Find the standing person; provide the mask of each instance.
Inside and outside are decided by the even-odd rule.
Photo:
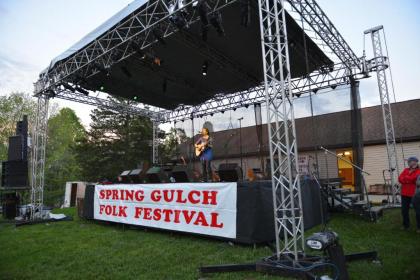
[[[202,164],[202,169],[203,181],[207,182],[211,180],[212,176],[211,161],[213,158],[213,150],[212,152],[213,144],[213,140],[211,136],[210,135],[209,130],[205,127],[203,127],[201,131],[201,136],[195,144],[196,154],[198,156],[200,156],[200,160]]]
[[[420,174],[420,169],[418,163],[418,159],[415,157],[410,157],[408,160],[408,168],[405,168],[399,177],[399,181],[401,184],[401,206],[403,221],[403,225],[404,229],[408,229],[410,225],[409,216],[409,208],[416,190],[416,181]],[[417,232],[420,232],[420,213],[417,213],[416,217],[417,225]]]

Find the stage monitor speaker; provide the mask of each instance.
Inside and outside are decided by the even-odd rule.
[[[28,161],[3,161],[2,164],[2,172],[1,185],[6,188],[28,187]]]
[[[24,159],[23,154],[23,137],[20,135],[16,136],[13,136],[9,137],[8,157],[8,160],[11,161],[17,161],[22,160]]]
[[[242,170],[238,164],[236,163],[224,163],[226,164],[221,164],[219,165],[218,174],[220,178],[221,181],[228,182],[237,182],[242,180]]]
[[[147,181],[150,183],[168,183],[171,181],[169,180],[170,174],[170,169],[169,169],[162,167],[161,167],[156,166],[149,169],[146,174],[147,178]]]
[[[175,180],[175,182],[181,182],[185,183],[186,182],[193,182],[193,175],[192,170],[188,169],[188,167],[186,166],[181,165],[179,166],[174,166],[174,168],[172,170],[172,176]]]
[[[131,182],[129,176],[129,175],[131,171],[132,170],[128,170],[124,171],[118,176],[121,177],[122,181],[121,179],[120,183],[129,183]]]
[[[142,169],[133,169],[135,170],[131,170],[131,171],[128,175],[132,183],[143,183],[145,178],[145,175]]]

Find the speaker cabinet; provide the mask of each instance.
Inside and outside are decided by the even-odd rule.
[[[160,167],[156,166],[149,169],[146,174],[147,178],[147,181],[150,183],[168,183],[170,182],[169,178],[171,175],[171,170],[168,168]]]
[[[1,180],[2,186],[6,188],[27,187],[28,185],[28,161],[3,161],[2,164],[2,176]]]
[[[128,176],[129,176],[131,182],[134,183],[143,183],[145,179],[145,174],[142,169],[133,169],[135,170],[131,170],[131,171]]]
[[[243,177],[242,172],[242,170],[238,164],[234,163],[224,163],[226,164],[221,164],[219,165],[218,174],[220,178],[221,181],[228,182],[236,182],[241,181]]]
[[[188,166],[174,166],[174,168],[172,170],[172,176],[175,180],[175,182],[193,182],[193,174],[191,170],[186,167]]]

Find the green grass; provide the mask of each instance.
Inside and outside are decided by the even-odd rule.
[[[201,276],[196,269],[201,265],[251,262],[270,254],[269,248],[262,246],[255,248],[251,246],[229,245],[228,243],[199,237],[158,231],[124,228],[120,225],[116,225],[80,220],[75,216],[75,208],[55,211],[72,215],[76,219],[71,222],[62,222],[25,226],[16,228],[11,224],[0,223],[0,279],[158,279],[281,279],[256,273],[233,273]],[[419,279],[420,271],[420,235],[415,233],[414,229],[407,231],[400,230],[400,217],[399,210],[386,210],[385,216],[376,223],[370,223],[349,215],[335,213],[328,227],[338,232],[346,253],[370,250],[378,250],[382,265],[366,261],[353,262],[349,264],[349,272],[352,279]]]

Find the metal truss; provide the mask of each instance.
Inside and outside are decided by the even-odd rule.
[[[158,150],[159,144],[159,126],[158,128],[159,123],[155,122],[153,122],[152,127],[153,131],[152,132],[153,136],[152,137],[152,163],[154,164],[158,164],[159,162],[159,148]]]
[[[72,101],[79,103],[95,106],[126,114],[136,115],[149,118],[150,120],[158,122],[161,121],[160,117],[161,115],[159,111],[162,109],[150,106],[139,104],[139,106],[121,103],[119,101],[118,103],[108,99],[93,96],[67,90],[62,90],[55,93],[54,98],[57,98]]]
[[[308,23],[308,26],[338,58],[343,63],[350,69],[356,68],[361,70],[361,62],[333,24],[320,7],[315,0],[286,0],[291,5],[292,9],[287,9],[290,12],[296,11],[304,21]],[[307,34],[313,39],[317,39]],[[304,29],[307,33],[308,29]],[[297,20],[298,24],[299,20]]]
[[[48,113],[49,103],[48,97],[40,96],[38,98],[36,120],[32,135],[32,149],[31,153],[32,157],[31,162],[31,217],[30,215],[31,220],[38,218],[42,218],[43,199],[44,181],[45,159],[47,136]]]
[[[374,58],[368,62],[368,69],[371,71],[376,71],[380,98],[383,117],[388,160],[392,191],[392,203],[397,204],[399,203],[398,199],[400,191],[397,178],[399,173],[398,158],[396,145],[394,128],[391,107],[391,103],[387,79],[387,75],[386,71],[389,66],[387,57],[383,55],[380,31],[383,29],[383,26],[379,26],[365,31],[364,34],[370,34],[372,42]]]
[[[221,94],[214,97],[201,104],[194,106],[190,106],[182,105],[173,110],[164,110],[160,112],[161,116],[160,119],[166,122],[177,121],[182,121],[192,118],[201,117],[252,105],[257,103],[261,103],[265,102],[265,94],[264,85],[252,88],[245,91],[227,95]],[[355,75],[342,63],[337,63],[330,69],[323,69],[317,70],[305,77],[293,79],[290,82],[291,92],[294,97],[298,97],[311,91],[316,92],[322,89],[349,84],[349,77]]]
[[[278,260],[287,256],[297,262],[300,254],[304,251],[304,233],[300,181],[297,166],[297,150],[295,124],[293,106],[293,99],[291,95],[291,79],[290,68],[284,0],[275,1],[265,0],[259,0],[260,26],[261,32],[262,52],[264,71],[264,88],[266,100],[271,169],[276,241],[276,256]]]

